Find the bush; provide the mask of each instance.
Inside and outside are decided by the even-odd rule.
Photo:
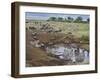
[[[81,38],[81,41],[89,41],[89,36],[84,36],[84,34]]]

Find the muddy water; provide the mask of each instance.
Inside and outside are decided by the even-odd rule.
[[[72,63],[85,64],[89,63],[89,51],[88,51],[85,49],[77,47],[75,44],[66,45],[62,44],[56,44],[58,45],[54,45],[47,47],[46,46],[46,50],[48,54],[52,54],[56,56],[60,59],[62,60],[69,61]]]

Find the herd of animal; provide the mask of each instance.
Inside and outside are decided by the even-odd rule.
[[[89,51],[83,48],[77,47],[77,44],[72,44],[74,43],[67,45],[69,44],[65,44],[60,41],[60,43],[53,44],[54,43],[51,41],[46,44],[45,45],[45,40],[44,43],[40,40],[37,38],[37,35],[44,33],[47,34],[55,33],[57,34],[62,32],[62,30],[60,29],[55,29],[48,24],[43,24],[42,26],[42,23],[40,28],[37,28],[33,26],[28,26],[27,31],[31,33],[31,40],[29,42],[30,45],[37,48],[43,48],[46,52],[48,54],[54,55],[54,57],[59,58],[57,59],[63,60],[68,62],[68,60],[70,65],[70,63],[74,63],[81,64],[79,63],[88,64],[89,62]],[[66,38],[65,36],[64,40]],[[34,23],[37,24],[39,23]],[[51,44],[49,43],[53,43]],[[48,44],[50,45],[47,45]]]

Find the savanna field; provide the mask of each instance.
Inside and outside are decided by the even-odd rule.
[[[26,20],[26,67],[39,66],[50,66],[67,65],[71,65],[84,64],[88,64],[89,62],[90,61],[84,62],[83,57],[83,55],[80,55],[79,52],[80,51],[83,49],[89,53],[89,23],[84,23],[66,22],[52,21],[30,20]],[[74,48],[76,55],[74,56],[78,57],[74,60],[73,55],[67,51],[67,52],[68,53],[64,52],[65,46],[67,50],[70,48],[70,49]],[[64,54],[63,54],[57,53],[61,51],[62,48]],[[54,48],[55,54],[53,51]],[[61,48],[58,47],[60,46]],[[66,54],[68,55],[64,55],[65,54]],[[66,58],[64,57],[66,56]]]

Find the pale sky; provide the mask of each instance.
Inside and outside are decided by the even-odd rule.
[[[55,13],[47,13],[33,12],[26,12],[25,15],[26,19],[33,20],[48,20],[49,17],[60,17],[68,19],[66,18],[69,17],[73,17],[71,18],[75,19],[80,16],[81,17],[82,17],[84,22],[85,21],[90,17],[89,15],[75,14],[69,14]]]

